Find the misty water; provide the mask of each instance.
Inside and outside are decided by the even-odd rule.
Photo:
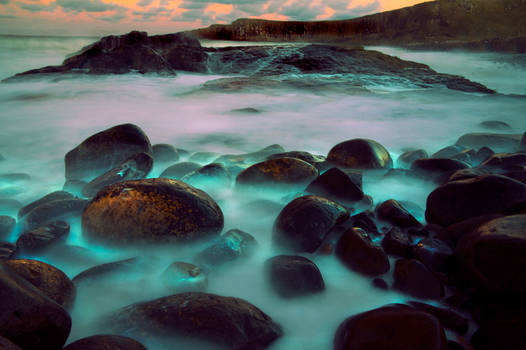
[[[257,92],[220,93],[200,89],[205,82],[220,77],[180,72],[176,77],[136,74],[101,76],[52,76],[31,80],[0,84],[0,152],[7,160],[0,162],[0,173],[28,173],[32,180],[0,183],[0,198],[12,198],[26,204],[50,192],[61,189],[64,183],[64,155],[90,135],[117,124],[134,122],[145,131],[152,143],[166,143],[195,152],[206,151],[226,154],[251,152],[277,142],[287,150],[302,150],[324,155],[337,143],[354,138],[369,138],[378,141],[389,150],[394,159],[408,148],[423,148],[430,154],[445,146],[452,144],[464,133],[488,131],[478,125],[481,121],[498,120],[511,124],[510,133],[523,133],[526,128],[526,60],[522,55],[454,52],[414,52],[391,48],[373,48],[407,59],[427,64],[439,72],[462,75],[498,91],[495,95],[470,94],[444,88],[424,89],[372,80],[368,91],[349,94],[327,91],[273,90]],[[279,209],[246,209],[248,203],[261,198],[270,199],[284,206],[298,193],[240,193],[229,186],[219,188],[205,184],[204,188],[219,204],[225,215],[225,230],[237,228],[253,234],[259,242],[257,253],[248,260],[222,267],[209,275],[208,292],[242,298],[259,307],[283,327],[284,336],[272,345],[271,349],[330,349],[336,327],[348,316],[390,303],[414,299],[391,291],[385,292],[372,288],[370,279],[348,270],[333,256],[305,255],[319,266],[327,288],[319,295],[291,300],[281,300],[271,292],[263,277],[263,261],[281,252],[271,245],[271,229]],[[75,306],[72,312],[73,328],[68,342],[93,334],[93,321],[101,315],[134,302],[150,300],[171,293],[161,282],[160,275],[172,261],[190,261],[201,246],[114,248],[94,245],[83,240],[79,222],[72,221],[68,244],[86,248],[79,258],[40,256],[36,258],[57,266],[71,278],[83,270],[94,265],[140,255],[146,256],[144,269],[110,278],[92,287],[78,288]],[[60,63],[68,55],[93,42],[95,38],[45,38],[0,36],[0,80],[29,69]],[[413,214],[423,222],[426,197],[434,186],[423,182],[404,182],[365,175],[364,192],[373,196],[375,204],[391,198],[412,203]],[[156,164],[148,177],[156,177],[171,164]],[[253,107],[262,113],[235,113],[231,110]],[[14,242],[19,232],[14,232],[9,240]],[[207,43],[217,47],[226,43]]]

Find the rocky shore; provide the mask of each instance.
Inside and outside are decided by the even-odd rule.
[[[21,207],[17,215],[0,217],[0,240],[4,240],[16,230],[20,232],[15,243],[2,242],[0,266],[0,342],[5,349],[144,349],[162,338],[162,344],[178,344],[182,339],[199,348],[264,349],[288,333],[265,312],[247,300],[208,293],[207,276],[215,276],[220,268],[242,264],[261,249],[253,234],[224,226],[223,211],[229,204],[213,198],[217,190],[252,191],[276,191],[289,199],[284,207],[267,200],[254,201],[252,207],[276,207],[271,246],[286,253],[266,260],[261,276],[272,294],[290,301],[325,292],[324,272],[310,259],[323,256],[340,261],[343,266],[364,276],[378,290],[395,290],[419,301],[388,305],[347,317],[334,332],[334,349],[406,348],[411,349],[523,349],[526,308],[523,299],[526,288],[526,136],[494,133],[464,135],[456,142],[429,156],[425,150],[411,150],[392,160],[389,150],[370,139],[351,139],[335,145],[326,156],[287,150],[276,144],[251,153],[216,155],[204,166],[192,161],[204,156],[164,144],[151,145],[149,138],[137,125],[123,124],[94,134],[65,155],[66,170],[64,190],[51,193]],[[94,326],[100,333],[64,346],[75,321],[70,315],[71,310],[81,306],[75,296],[109,275],[148,270],[149,263],[140,257],[94,266],[72,277],[38,258],[52,259],[74,248],[63,241],[75,219],[81,221],[84,240],[117,249],[139,244],[189,249],[197,241],[203,248],[189,261],[171,261],[160,276],[167,289],[164,295],[121,308],[98,318]],[[424,223],[411,214],[411,204],[399,202],[394,198],[380,203],[363,191],[362,178],[398,177],[410,182],[421,178],[436,186],[427,199]],[[167,166],[161,178],[147,178],[154,162]],[[11,174],[6,181],[17,181],[23,174]],[[249,206],[243,215],[252,215]]]

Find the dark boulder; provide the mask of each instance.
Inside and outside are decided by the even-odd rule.
[[[180,162],[182,163],[175,164],[167,168],[161,173],[159,177],[164,178],[176,179],[176,180],[180,179],[186,175],[202,167],[200,164],[193,162]]]
[[[346,168],[367,169],[390,168],[392,167],[393,163],[389,153],[382,145],[375,141],[367,139],[353,139],[341,143],[333,147],[328,153],[327,160],[338,166]]]
[[[280,213],[274,223],[273,232],[273,242],[279,246],[298,252],[307,252],[311,253],[318,249],[331,230],[334,226],[345,221],[349,216],[348,211],[340,205],[326,198],[315,196],[304,196],[295,199],[285,206]]]
[[[504,349],[509,350],[522,350],[526,348],[526,341],[525,337],[526,331],[526,311],[522,310],[505,317],[501,317],[493,318],[481,324],[480,328],[474,333],[471,339],[471,343],[478,349],[483,350]]]
[[[470,167],[467,163],[453,159],[447,158],[428,158],[416,160],[411,166],[411,170],[412,170],[420,174],[424,178],[441,184],[447,181],[450,176],[455,172],[459,170],[465,169]]]
[[[82,225],[83,235],[87,238],[116,243],[175,241],[181,242],[195,240],[211,235],[216,235],[223,229],[223,214],[217,203],[204,192],[177,180],[158,178],[123,182],[108,186],[99,192],[84,211],[82,217]]]
[[[465,334],[468,330],[469,326],[468,319],[462,316],[456,312],[450,309],[446,309],[438,307],[425,303],[414,301],[410,301],[408,304],[417,309],[428,313],[436,317],[440,322],[444,328],[451,330],[461,335]]]
[[[0,349],[5,350],[23,350],[15,344],[8,340],[8,339],[1,336],[0,337]]]
[[[501,217],[505,215],[501,214],[489,214],[468,219],[443,228],[439,231],[435,237],[436,238],[448,243],[450,246],[455,247],[460,239],[465,235],[470,233],[476,229],[483,224],[490,221]]]
[[[419,159],[426,158],[428,158],[428,154],[425,150],[421,149],[417,149],[417,150],[406,151],[399,156],[396,162],[397,166],[399,167],[406,168],[410,168],[411,164],[415,161]]]
[[[121,124],[105,130],[91,136],[85,140],[79,145],[65,155],[65,174],[66,180],[76,179],[77,180],[90,180],[99,175],[116,167],[130,157],[138,153],[145,153],[152,154],[152,150],[150,142],[147,136],[138,126],[131,124]]]
[[[189,263],[181,262],[174,262],[162,273],[161,278],[163,284],[171,293],[194,292],[206,292],[208,285],[208,280],[206,274],[197,266]]]
[[[522,136],[519,146],[519,152],[526,152],[526,131]]]
[[[63,308],[46,296],[38,289],[3,263],[0,263],[0,334],[25,350],[60,350],[68,337],[71,327],[71,318]]]
[[[80,216],[80,215],[89,203],[88,200],[75,198],[73,199],[57,200],[48,202],[40,205],[32,210],[21,220],[24,224],[24,226],[28,231],[38,227],[57,220],[66,220],[72,217]]]
[[[403,257],[408,258],[412,257],[412,240],[410,236],[406,233],[395,227],[393,227],[386,233],[382,240],[381,245],[385,252],[390,255],[399,256]]]
[[[441,281],[429,270],[420,261],[412,259],[400,259],[395,262],[394,277],[394,288],[400,291],[421,299],[441,299],[444,295],[444,287]]]
[[[251,164],[265,161],[274,155],[281,153],[286,151],[281,145],[277,144],[273,144],[253,152],[241,154],[229,154],[218,157],[214,162],[222,163],[227,165],[236,164]],[[277,158],[282,158],[287,156],[279,157]]]
[[[18,218],[20,219],[22,218],[34,209],[41,205],[46,204],[53,201],[60,200],[70,200],[76,198],[72,194],[66,191],[57,191],[50,193],[39,199],[28,204],[21,208],[18,212]]]
[[[181,178],[181,182],[182,181],[193,186],[202,187],[200,186],[207,187],[211,186],[216,187],[229,187],[231,183],[232,179],[230,172],[220,163],[212,163],[207,165],[203,166],[188,174],[187,174]]]
[[[302,296],[322,292],[325,288],[324,282],[321,273],[315,263],[305,257],[297,256],[279,255],[270,259],[265,262],[266,277],[273,290],[280,296],[286,298]]]
[[[375,288],[386,291],[387,289],[388,291],[389,287],[386,281],[382,278],[374,278],[372,282],[372,284]]]
[[[360,228],[364,230],[370,234],[379,234],[379,232],[376,223],[376,218],[374,212],[370,210],[366,210],[352,216],[350,220],[352,227],[356,227]]]
[[[13,218],[9,216],[0,216],[0,241],[2,240],[6,240],[14,229],[16,225],[16,220]]]
[[[338,202],[346,203],[359,201],[364,198],[364,194],[359,186],[356,185],[346,173],[337,168],[331,168],[318,177],[307,186],[306,192],[316,195],[332,199]]]
[[[326,157],[319,155],[314,155],[308,152],[302,151],[289,151],[287,152],[282,152],[273,154],[267,157],[268,160],[287,157],[290,158],[296,158],[304,161],[318,168],[318,164],[326,162]]]
[[[139,267],[141,262],[139,258],[131,258],[127,259],[116,261],[94,266],[83,271],[76,275],[71,281],[77,286],[90,283],[99,281],[104,279],[110,277],[120,274],[130,272],[135,270]]]
[[[70,230],[70,226],[67,222],[61,221],[56,221],[45,225],[37,227],[37,228],[23,232],[18,238],[16,242],[17,245],[20,250],[25,253],[35,253],[40,252],[59,242],[64,241]]]
[[[148,153],[139,153],[125,160],[123,163],[112,169],[97,177],[87,184],[82,190],[82,195],[89,198],[94,196],[104,187],[119,182],[134,180],[139,180],[145,178],[151,170],[153,166],[153,159]]]
[[[493,155],[483,162],[479,167],[493,172],[499,173],[503,173],[507,171],[512,171],[515,169],[526,166],[526,153],[498,153]]]
[[[179,154],[177,150],[174,146],[167,144],[156,144],[152,146],[153,159],[157,162],[177,162],[180,158]]]
[[[419,241],[413,248],[413,256],[424,264],[428,269],[435,271],[445,272],[449,261],[453,254],[453,249],[443,241],[435,238],[426,238]]]
[[[381,275],[385,273],[389,270],[390,266],[388,258],[382,248],[375,245],[365,231],[359,228],[353,228],[346,231],[337,242],[335,253],[338,258],[350,269],[371,277]]]
[[[15,244],[8,242],[0,242],[0,259],[10,259],[14,257],[17,252],[17,247]]]
[[[451,182],[441,186],[434,190],[427,198],[426,218],[428,222],[446,226],[479,216],[493,214],[504,214],[512,211],[516,208],[523,206],[526,202],[526,184],[521,183],[510,178],[498,175],[486,175],[475,178]]]
[[[220,296],[212,294],[189,292],[165,297],[151,301],[134,304],[119,310],[107,317],[101,324],[103,328],[119,333],[132,333],[140,339],[158,336],[165,338],[179,336],[197,339],[232,349],[248,350],[264,349],[282,335],[281,327],[273,322],[271,318],[256,307],[246,301],[237,298]]]
[[[449,182],[463,180],[475,178],[484,175],[488,175],[491,173],[487,170],[482,168],[465,168],[467,169],[462,169],[454,172],[447,180],[447,182]]]
[[[473,148],[477,149],[485,146],[490,148],[498,152],[515,152],[518,148],[520,143],[521,135],[517,134],[505,134],[483,133],[470,133],[461,136],[457,141],[456,144],[466,147]]]
[[[406,210],[398,201],[392,199],[384,202],[377,206],[376,210],[376,214],[379,219],[390,223],[396,226],[403,228],[417,226],[421,225],[410,212]]]
[[[489,158],[495,153],[491,148],[487,147],[481,147],[475,154],[472,158],[472,166],[476,166],[485,161]]]
[[[452,146],[447,146],[432,154],[429,158],[439,159],[444,158],[451,158],[467,149],[467,147],[459,145],[450,145]]]
[[[392,305],[394,306],[386,306],[359,314],[346,319],[337,329],[334,339],[334,350],[342,350],[355,349],[359,350],[386,349],[400,350],[404,349],[419,350],[446,350],[447,344],[445,333],[438,319],[428,313],[413,309],[406,306]]]
[[[114,335],[96,335],[84,338],[83,338],[71,343],[62,350],[147,350],[145,346],[140,343],[132,338]]]
[[[14,260],[7,260],[3,262],[4,266],[11,268],[14,272],[28,281],[45,295],[68,311],[72,308],[76,294],[76,290],[72,281],[60,270],[50,265],[40,261],[23,259],[16,259]]]

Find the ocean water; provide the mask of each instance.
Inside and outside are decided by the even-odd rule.
[[[451,52],[414,52],[378,46],[380,51],[427,64],[439,72],[463,75],[498,91],[495,95],[470,94],[443,88],[419,89],[375,81],[369,87],[369,92],[347,94],[325,91],[280,90],[273,91],[224,93],[201,90],[203,83],[221,77],[180,72],[176,77],[133,74],[109,76],[45,77],[40,79],[0,84],[0,152],[7,160],[0,162],[0,173],[28,173],[31,181],[0,184],[0,197],[13,198],[25,204],[49,192],[61,189],[64,182],[64,154],[94,133],[121,123],[136,123],[146,132],[152,143],[166,143],[195,152],[240,153],[251,152],[277,142],[288,150],[302,150],[324,155],[337,143],[354,138],[369,138],[378,141],[388,149],[394,159],[408,148],[422,148],[431,153],[455,142],[463,133],[487,131],[478,125],[481,121],[498,120],[511,124],[510,133],[523,133],[526,129],[526,82],[524,56],[516,55]],[[209,191],[225,213],[225,229],[238,228],[253,234],[259,242],[257,254],[246,261],[224,267],[209,276],[209,292],[243,298],[257,306],[283,326],[284,336],[273,344],[272,349],[330,349],[336,327],[348,316],[393,302],[402,302],[413,298],[391,291],[385,292],[374,289],[369,279],[348,270],[333,257],[306,255],[319,266],[326,284],[325,292],[315,296],[282,301],[270,292],[262,273],[262,261],[279,253],[270,243],[271,230],[277,211],[244,211],[248,202],[261,198],[262,194],[240,194],[230,187]],[[37,257],[62,269],[71,278],[84,269],[95,264],[145,254],[151,265],[147,273],[129,273],[104,282],[101,287],[80,289],[72,314],[73,327],[69,342],[96,332],[92,327],[95,318],[125,305],[167,295],[158,275],[174,260],[189,260],[201,246],[114,249],[91,245],[83,240],[79,223],[73,221],[68,243],[88,249],[91,258],[79,261]],[[93,42],[95,38],[45,38],[0,36],[0,80],[29,69],[60,63],[68,55]],[[433,186],[429,184],[365,177],[363,191],[373,196],[375,203],[392,198],[412,202],[415,216],[422,221],[426,198]],[[265,197],[284,205],[297,193],[281,194],[265,193]],[[232,109],[257,108],[262,113],[252,114],[233,113]],[[169,164],[156,164],[149,177],[157,177]],[[206,45],[225,46],[207,41]]]

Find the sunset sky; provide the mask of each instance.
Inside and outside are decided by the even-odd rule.
[[[280,20],[326,20],[351,18],[413,5],[424,0],[245,0],[0,0],[0,34],[49,35],[104,35],[112,33],[124,33],[134,29],[147,31],[151,33],[167,33],[207,26],[214,23],[229,23],[238,18],[262,18]]]

